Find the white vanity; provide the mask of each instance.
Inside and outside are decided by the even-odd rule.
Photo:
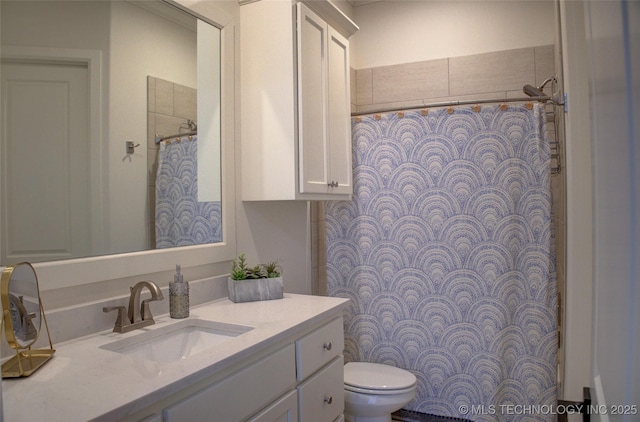
[[[157,316],[155,325],[123,334],[106,331],[57,344],[55,357],[38,372],[27,378],[3,380],[4,414],[7,421],[85,421],[89,420],[166,421],[325,421],[343,420],[343,361],[342,352],[344,345],[342,311],[348,303],[348,299],[286,294],[284,299],[236,304],[224,298],[192,308],[189,319],[245,327],[245,331],[215,346],[184,359],[164,363],[154,358],[147,359],[107,349],[112,344],[160,330],[184,320],[172,320],[167,315]]]

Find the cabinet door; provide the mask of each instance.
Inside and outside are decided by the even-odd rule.
[[[326,75],[327,37],[328,26],[324,21],[302,4],[298,2],[298,38],[298,106],[299,160],[299,188],[301,193],[328,193],[329,185],[327,146],[326,120],[327,110],[327,79]]]
[[[297,391],[294,390],[268,407],[268,408],[262,411],[257,415],[249,419],[248,422],[298,422],[298,414]]]
[[[160,414],[156,414],[149,416],[144,419],[140,420],[140,422],[163,422],[162,417]]]
[[[295,384],[295,355],[293,343],[242,369],[225,379],[204,389],[197,393],[163,410],[163,417],[166,422],[199,421],[232,421],[243,420],[278,398]]]
[[[352,143],[350,113],[350,74],[348,41],[334,29],[329,26],[328,31],[328,146],[329,181],[338,184],[329,191],[336,194],[352,194],[353,190],[352,183]]]

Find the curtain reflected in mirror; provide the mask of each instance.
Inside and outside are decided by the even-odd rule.
[[[161,1],[19,1],[3,0],[0,4],[2,70],[2,137],[0,141],[0,263],[39,262],[86,257],[206,243],[216,243],[222,240],[220,157],[220,30],[169,3]],[[208,191],[208,197],[198,199],[194,208],[210,207],[207,212],[175,213],[173,227],[191,227],[195,232],[182,231],[177,242],[158,242],[156,231],[156,182],[159,147],[155,142],[155,136],[179,134],[190,121],[198,125],[196,173],[186,193]],[[138,146],[131,152],[124,147],[128,141]],[[180,197],[168,195],[167,201]]]
[[[200,191],[202,185],[198,181],[198,150],[199,146],[197,121],[191,119],[197,119],[196,90],[177,84],[149,76],[148,81],[149,127],[155,138],[155,149],[150,148],[149,155],[157,157],[150,169],[150,196],[153,200],[151,212],[153,247],[160,248],[187,246],[198,244],[215,243],[222,241],[221,222],[221,201],[205,201]]]

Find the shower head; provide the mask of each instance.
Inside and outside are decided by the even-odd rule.
[[[523,92],[527,95],[531,97],[542,97],[546,96],[543,90],[546,85],[550,82],[556,83],[556,77],[549,77],[542,82],[537,88],[529,84],[523,85]]]
[[[523,92],[527,95],[531,97],[538,97],[545,96],[544,92],[538,88],[535,87],[529,84],[527,84],[523,86]]]

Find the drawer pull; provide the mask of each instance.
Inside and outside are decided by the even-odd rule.
[[[323,348],[327,350],[328,351],[330,351],[332,348],[332,343],[330,342],[328,342],[323,344]]]
[[[324,400],[325,403],[331,405],[333,401],[333,397],[331,396],[327,396],[329,397],[325,397]]]

